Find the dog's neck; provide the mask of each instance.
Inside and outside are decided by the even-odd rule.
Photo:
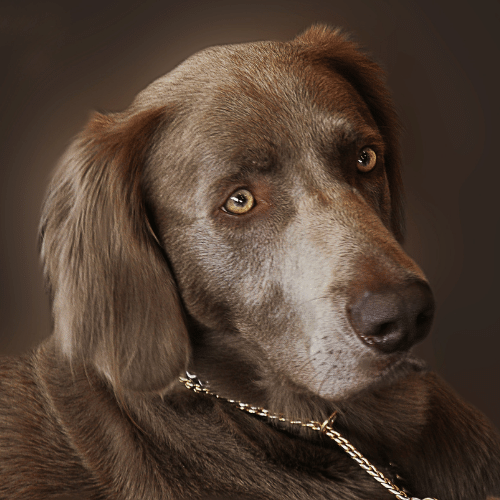
[[[303,420],[291,419],[281,413],[277,414],[272,412],[265,408],[255,406],[236,400],[224,398],[213,392],[204,384],[200,381],[196,375],[186,372],[186,378],[180,378],[180,382],[184,384],[186,388],[200,394],[204,394],[210,396],[223,400],[244,412],[264,418],[268,420],[308,429],[312,431],[316,431],[333,440],[362,468],[382,486],[400,500],[420,500],[414,497],[410,498],[405,490],[399,488],[394,482],[394,480],[387,477],[371,463],[345,438],[337,431],[333,427],[338,411],[334,411],[325,421]],[[437,500],[435,499],[425,498],[424,500]]]

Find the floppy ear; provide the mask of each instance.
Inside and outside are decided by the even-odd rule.
[[[78,359],[93,364],[110,379],[116,390],[163,391],[186,369],[189,353],[189,343],[177,292],[164,255],[148,223],[141,187],[141,174],[155,139],[167,121],[166,109],[155,109],[134,114],[96,115],[66,153],[57,170],[44,205],[41,224],[41,252],[45,276],[51,294],[56,344],[73,363]]]
[[[317,25],[312,27],[293,41],[301,48],[304,55],[311,63],[329,68],[344,77],[360,95],[367,105],[377,125],[386,145],[385,157],[384,159],[391,197],[391,228],[393,233],[398,241],[403,242],[405,232],[403,198],[403,187],[401,175],[401,157],[399,141],[401,126],[393,105],[391,96],[385,81],[385,75],[382,69],[374,62],[361,52],[359,46],[353,42],[339,29],[333,30],[327,26]]]

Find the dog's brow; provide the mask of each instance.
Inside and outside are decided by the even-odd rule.
[[[246,161],[241,164],[239,170],[243,174],[248,173],[252,173],[256,171],[263,173],[268,172],[275,170],[279,163],[274,155],[273,157],[261,158],[260,160],[256,160]]]
[[[377,128],[368,124],[365,118],[361,116],[353,117],[352,116],[348,117],[341,114],[336,114],[322,117],[321,122],[329,138],[334,137],[342,137],[349,141],[356,142],[366,142],[372,144],[378,144],[383,142],[380,134]]]
[[[256,172],[256,171],[264,173],[264,172],[274,170],[278,163],[278,149],[276,145],[272,144],[258,144],[239,148],[230,156],[229,161],[230,164],[235,166],[235,174],[243,175]]]
[[[234,162],[233,168],[229,171],[227,176],[224,178],[223,183],[231,184],[245,181],[257,177],[266,176],[274,172],[281,170],[281,162],[272,160],[267,163],[262,162],[253,164],[245,162],[239,163]],[[220,181],[216,184],[220,185]]]
[[[328,115],[323,118],[325,125],[329,127],[331,130],[336,131],[340,130],[344,132],[352,133],[354,129],[353,124],[350,119],[343,115],[339,114],[335,114],[333,115]]]
[[[378,129],[370,124],[361,116],[346,116],[340,114],[326,115],[321,116],[317,124],[315,138],[319,143],[322,153],[328,157],[333,156],[337,156],[345,148],[371,146],[376,146],[378,151],[384,151],[384,141]]]

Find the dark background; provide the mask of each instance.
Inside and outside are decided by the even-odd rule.
[[[117,111],[125,108],[139,90],[196,51],[210,45],[267,39],[288,40],[316,21],[340,25],[353,32],[357,38],[387,70],[394,98],[406,128],[403,140],[408,221],[407,250],[422,267],[432,283],[439,307],[432,334],[417,351],[469,401],[480,408],[500,427],[499,294],[500,267],[499,152],[499,91],[500,5],[499,1],[407,0],[359,0],[329,1],[324,0],[206,1],[72,1],[2,1],[0,5],[0,354],[17,354],[33,346],[50,334],[50,316],[37,256],[37,227],[41,203],[53,166],[72,137],[82,128],[92,109]]]

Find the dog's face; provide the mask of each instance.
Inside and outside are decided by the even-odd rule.
[[[397,124],[378,68],[338,34],[318,28],[289,43],[261,43],[215,48],[198,54],[141,93],[126,115],[98,121],[77,146],[88,151],[86,159],[75,158],[82,153],[70,153],[72,165],[62,167],[56,185],[47,205],[42,248],[46,261],[57,252],[57,264],[46,263],[46,271],[53,290],[57,334],[64,351],[72,357],[85,348],[92,360],[116,385],[120,378],[135,389],[143,387],[142,379],[151,379],[154,390],[163,388],[186,367],[234,397],[254,392],[262,403],[281,390],[312,394],[330,400],[343,399],[378,380],[414,365],[407,350],[428,333],[433,309],[432,297],[421,271],[399,246],[402,232]],[[79,219],[78,241],[57,244],[50,238],[52,211],[57,210],[60,226],[70,227],[70,219]],[[79,293],[100,319],[87,328],[63,299],[83,288]],[[82,230],[89,208],[76,209],[86,188],[96,204],[95,227]],[[142,316],[126,340],[115,325],[124,325],[127,314]],[[127,206],[117,214],[108,215],[112,202]],[[95,281],[88,275],[96,265],[101,275]],[[88,252],[93,252],[92,261],[80,270]],[[79,272],[80,284],[67,275]],[[109,200],[98,202],[112,188]],[[106,274],[113,276],[111,285],[106,283]],[[97,239],[106,250],[97,250]],[[151,367],[136,369],[139,362]],[[111,314],[112,321],[100,317]]]

